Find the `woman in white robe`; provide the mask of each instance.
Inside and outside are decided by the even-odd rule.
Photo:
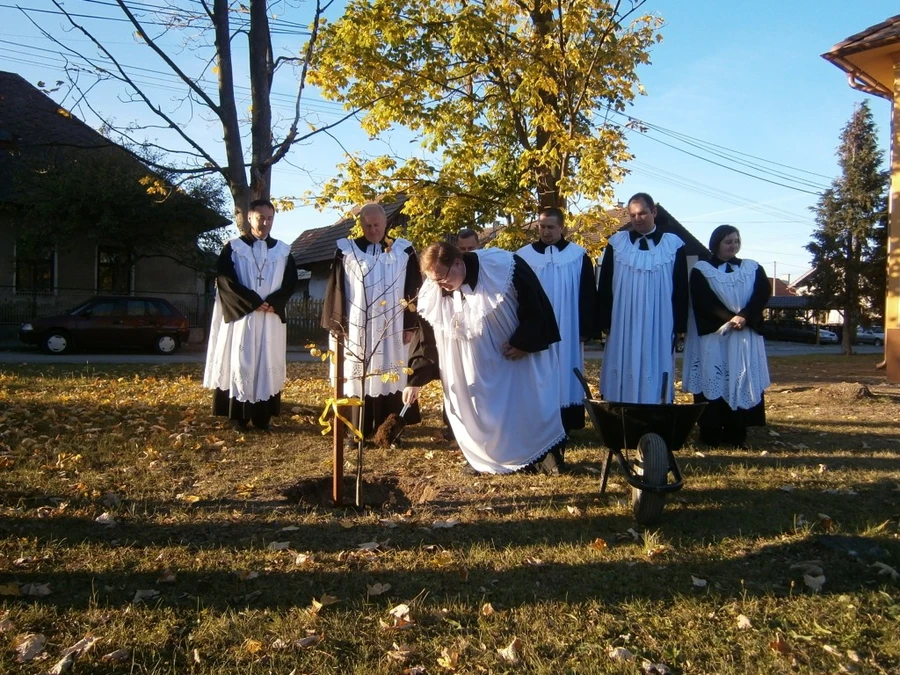
[[[712,257],[695,265],[690,276],[692,315],[684,356],[683,390],[693,394],[696,402],[709,402],[699,422],[701,442],[713,446],[743,447],[746,442],[747,426],[761,426],[765,424],[764,390],[770,385],[764,340],[762,336],[763,310],[772,292],[763,268],[754,261],[737,258],[741,243],[739,230],[731,225],[721,225],[712,232],[709,247]]]

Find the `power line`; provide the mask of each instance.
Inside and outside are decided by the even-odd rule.
[[[724,151],[724,152],[739,155],[784,168],[794,171],[830,180],[832,177],[771,160],[716,144],[708,141],[691,136],[682,132],[674,131],[653,123],[645,121],[616,110],[610,109],[611,111],[639,124],[677,138],[690,140],[694,143]]]
[[[795,223],[805,225],[812,225],[809,221],[802,220],[788,211],[758,204],[748,199],[707,185],[667,171],[658,167],[638,161],[634,161],[630,163],[636,172],[647,174],[658,180],[732,204]]]
[[[693,152],[683,149],[647,134],[641,134],[642,137],[649,139],[678,151],[706,162],[736,173],[768,183],[796,191],[812,195],[818,196],[821,192],[814,192],[803,188],[762,177],[713,160]],[[624,125],[610,121],[609,123],[620,128],[626,132],[635,131]]]

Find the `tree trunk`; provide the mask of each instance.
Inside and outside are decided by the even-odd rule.
[[[235,203],[235,224],[242,233],[248,231],[247,213],[249,209],[249,189],[244,164],[241,134],[234,93],[234,82],[229,15],[228,0],[215,0],[212,20],[215,28],[215,40],[219,72],[218,76],[219,108],[218,113],[223,129],[223,137],[228,165],[225,169],[225,178]]]

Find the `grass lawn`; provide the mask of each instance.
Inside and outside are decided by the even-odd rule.
[[[456,446],[435,438],[441,424],[438,388],[423,390],[425,423],[406,430],[403,449],[368,451],[366,478],[395,482],[394,502],[382,509],[335,509],[286,499],[283,490],[297,482],[331,475],[330,441],[320,435],[316,417],[329,389],[322,364],[290,364],[284,414],[272,434],[237,433],[209,414],[199,366],[11,366],[0,375],[0,672],[44,673],[55,667],[77,673],[410,673],[900,673],[900,390],[885,386],[872,356],[772,358],[773,386],[767,395],[769,427],[751,430],[748,452],[686,446],[678,454],[687,487],[669,498],[661,523],[647,530],[634,524],[627,483],[615,472],[605,495],[599,493],[600,448],[593,428],[576,433],[566,457],[580,470],[567,476],[465,476]],[[66,657],[66,650],[86,638],[87,651]],[[854,383],[868,384],[874,396],[860,397]]]

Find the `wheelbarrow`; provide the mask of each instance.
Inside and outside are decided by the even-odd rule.
[[[668,494],[683,488],[683,479],[674,455],[683,445],[707,404],[642,404],[609,402],[593,399],[587,382],[578,368],[573,370],[585,390],[585,405],[593,426],[607,449],[601,471],[601,493],[605,493],[611,464],[614,456],[632,490],[632,505],[635,520],[642,525],[651,525],[659,520]],[[661,399],[665,400],[669,377],[665,374]]]

